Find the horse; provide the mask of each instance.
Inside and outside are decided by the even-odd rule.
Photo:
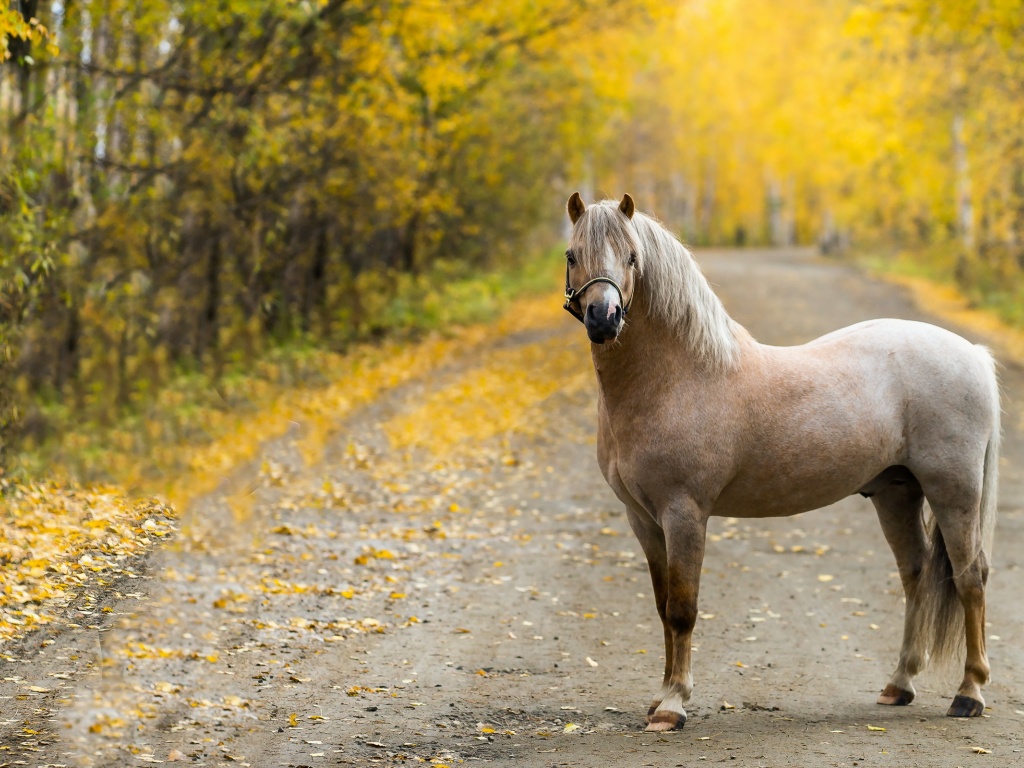
[[[691,651],[707,525],[710,516],[757,518],[787,516],[820,508],[857,493],[870,498],[896,560],[906,598],[902,646],[895,670],[876,702],[885,705],[907,705],[916,697],[912,679],[930,662],[950,662],[967,646],[963,680],[946,714],[953,717],[978,717],[985,711],[981,688],[991,676],[985,642],[985,594],[996,513],[1001,409],[995,363],[989,351],[935,325],[894,319],[861,322],[795,347],[761,345],[725,311],[688,249],[653,217],[637,212],[631,196],[586,205],[576,192],[566,204],[572,227],[566,255],[565,308],[585,325],[598,384],[598,462],[605,479],[626,509],[628,520],[646,556],[665,639],[665,666],[662,684],[647,713],[647,731],[682,729],[693,686]]]

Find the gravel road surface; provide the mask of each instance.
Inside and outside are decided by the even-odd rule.
[[[336,429],[321,462],[303,460],[300,431],[267,447],[267,459],[226,489],[229,499],[209,498],[190,515],[177,541],[138,564],[137,573],[110,585],[93,610],[69,607],[66,621],[7,649],[0,686],[0,766],[124,766],[158,762],[213,766],[449,765],[592,766],[969,766],[1024,766],[1024,367],[1002,359],[1005,434],[999,521],[989,593],[989,651],[993,674],[984,718],[968,721],[943,717],[957,681],[926,673],[911,707],[886,709],[873,703],[897,660],[903,609],[901,586],[870,502],[857,496],[814,513],[770,521],[715,519],[710,530],[695,638],[695,690],[683,732],[644,734],[643,716],[662,675],[662,636],[642,554],[595,463],[595,388],[584,329],[556,307],[527,331],[493,340],[427,379],[396,387]],[[903,290],[802,251],[699,251],[698,257],[732,315],[764,343],[795,344],[859,320],[887,315],[944,323],[917,311]]]

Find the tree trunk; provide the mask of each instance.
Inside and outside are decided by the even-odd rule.
[[[954,116],[952,124],[953,156],[955,174],[956,214],[958,233],[965,251],[969,252],[973,251],[975,244],[974,211],[969,173],[969,165],[966,145],[964,139],[964,119],[962,114],[958,113]]]

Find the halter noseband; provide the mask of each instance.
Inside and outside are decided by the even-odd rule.
[[[586,290],[591,286],[597,283],[608,283],[617,291],[622,309],[623,315],[628,314],[629,305],[625,303],[621,287],[609,277],[599,276],[588,281],[578,290],[571,288],[569,277],[569,264],[567,259],[566,266],[565,291],[565,301],[562,307],[581,322],[585,323],[584,315],[573,305]]]

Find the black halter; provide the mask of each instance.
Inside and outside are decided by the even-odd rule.
[[[571,288],[569,278],[569,264],[567,259],[566,268],[565,291],[565,301],[562,307],[581,322],[585,322],[582,312],[578,310],[574,304],[589,287],[597,283],[608,283],[617,291],[624,316],[628,313],[629,305],[625,303],[621,287],[611,278],[603,276],[596,277],[590,280],[577,290]]]

